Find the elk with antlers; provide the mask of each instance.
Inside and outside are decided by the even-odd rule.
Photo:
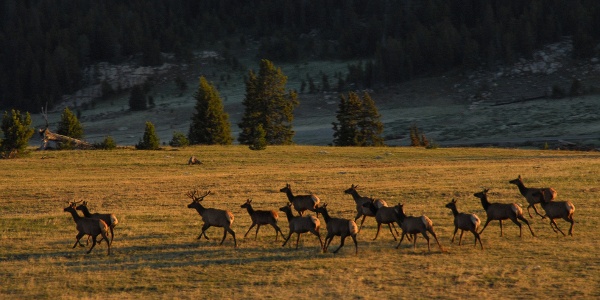
[[[71,213],[72,216],[77,225],[78,233],[76,237],[76,241],[72,248],[75,248],[79,242],[80,244],[80,239],[86,234],[92,237],[93,244],[87,252],[89,254],[95,246],[97,242],[97,236],[100,235],[107,241],[109,241],[107,236],[108,230],[108,226],[103,220],[99,219],[86,218],[79,216],[76,210],[76,202],[70,202],[68,206],[63,209],[63,211]],[[107,242],[108,248],[108,255],[110,255],[110,244],[111,243]]]
[[[197,239],[200,239],[203,235],[207,240],[209,239],[206,234],[205,231],[212,226],[217,227],[224,227],[224,232],[223,237],[219,245],[222,245],[228,232],[233,236],[234,242],[234,247],[237,247],[237,243],[235,233],[231,228],[231,226],[234,220],[234,215],[230,211],[203,207],[200,202],[212,192],[210,190],[203,195],[198,197],[198,192],[196,189],[185,194],[193,200],[188,206],[188,208],[194,208],[201,216],[204,223],[200,234]]]

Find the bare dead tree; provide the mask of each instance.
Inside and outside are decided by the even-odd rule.
[[[42,106],[42,111],[41,113],[45,120],[45,128],[40,128],[38,131],[41,139],[41,143],[40,150],[45,150],[47,147],[49,142],[52,141],[58,143],[71,143],[75,148],[82,149],[93,149],[96,147],[92,144],[84,141],[59,134],[50,131],[49,126],[47,107],[44,109]]]

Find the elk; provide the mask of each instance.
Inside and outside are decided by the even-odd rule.
[[[483,246],[479,235],[477,230],[480,224],[480,220],[478,216],[474,214],[459,213],[456,206],[456,200],[452,198],[451,202],[447,203],[444,207],[451,209],[452,213],[454,217],[454,231],[451,243],[453,243],[458,229],[462,229],[459,238],[459,245],[460,247],[464,231],[468,231],[472,232],[475,238],[474,244],[475,248],[478,240],[483,251]]]
[[[256,240],[259,229],[261,225],[271,225],[275,229],[276,233],[276,242],[279,234],[280,233],[283,239],[284,237],[283,233],[277,224],[278,218],[279,217],[277,211],[273,210],[254,210],[251,204],[252,200],[248,198],[245,203],[240,206],[242,208],[246,208],[252,220],[252,224],[244,236],[244,239],[253,227],[257,225],[255,236],[255,240]]]
[[[407,234],[413,234],[413,250],[416,250],[417,233],[421,233],[427,241],[428,249],[431,253],[429,235],[428,237],[427,232],[431,233],[439,247],[441,251],[444,251],[438,240],[436,235],[433,229],[433,223],[427,216],[423,215],[418,217],[408,216],[404,213],[403,204],[398,204],[395,208],[397,220],[398,224],[402,230],[402,235],[396,249],[398,249],[402,242],[404,238]]]
[[[323,251],[326,252],[328,247],[332,240],[334,236],[341,236],[341,241],[340,246],[332,253],[337,253],[344,244],[346,237],[351,236],[354,242],[355,246],[355,254],[357,254],[357,243],[356,236],[358,232],[358,228],[356,222],[352,220],[339,218],[331,218],[327,210],[327,205],[325,202],[323,205],[317,208],[317,212],[321,213],[325,219],[327,230],[327,235],[324,242]]]
[[[292,204],[290,203],[278,209],[285,213],[287,217],[289,224],[289,233],[282,246],[283,247],[285,246],[293,233],[297,233],[296,249],[298,249],[298,245],[300,237],[302,233],[310,232],[319,238],[320,245],[323,250],[323,244],[319,230],[320,226],[320,222],[318,218],[314,216],[293,216],[291,208]]]
[[[391,233],[395,241],[397,240],[396,236],[392,230],[392,223],[397,221],[396,220],[397,211],[396,213],[396,207],[390,207],[386,206],[378,207],[377,206],[374,199],[370,201],[365,203],[362,206],[371,210],[372,214],[374,214],[378,225],[376,234],[374,240],[377,238],[382,224],[388,224]]]
[[[111,239],[108,241],[111,245],[114,238],[114,234],[113,230],[116,225],[118,224],[118,220],[114,214],[101,214],[97,213],[91,214],[88,209],[87,205],[87,201],[83,201],[83,203],[81,204],[76,206],[76,210],[81,210],[86,218],[100,219],[102,220],[109,226]]]
[[[553,201],[549,202],[543,201],[540,203],[546,214],[544,217],[548,217],[550,220],[550,224],[555,233],[559,232],[565,236],[564,232],[558,227],[554,219],[562,218],[563,219],[571,224],[568,234],[571,236],[573,236],[572,230],[573,232],[574,221],[573,217],[575,210],[575,206],[569,201]]]
[[[515,203],[489,203],[487,195],[490,189],[485,189],[481,192],[475,193],[474,196],[480,199],[483,207],[487,214],[487,219],[485,224],[483,228],[479,233],[480,235],[485,229],[490,221],[495,220],[499,221],[501,233],[501,238],[503,235],[503,226],[502,221],[508,219],[512,220],[516,224],[518,225],[520,230],[519,237],[523,236],[522,235],[522,226],[518,219],[524,222],[528,226],[532,236],[536,236],[535,235],[529,223],[523,216],[522,210],[520,206]]]
[[[86,234],[92,237],[93,244],[87,252],[88,255],[95,246],[97,242],[97,236],[100,235],[107,241],[108,249],[108,255],[110,255],[110,244],[107,236],[109,228],[107,224],[103,220],[99,219],[86,218],[79,216],[76,210],[76,202],[70,202],[68,206],[63,209],[63,211],[71,213],[72,216],[77,225],[76,227],[78,231],[78,233],[76,237],[76,241],[72,248],[74,248],[80,243],[80,239]]]
[[[357,215],[353,221],[357,221],[361,216],[363,217],[360,224],[358,231],[360,232],[361,229],[366,217],[368,216],[375,217],[375,213],[368,207],[363,207],[364,203],[373,202],[377,208],[384,207],[388,207],[387,203],[383,200],[378,199],[374,199],[369,197],[360,196],[356,189],[358,185],[351,184],[351,187],[344,191],[345,194],[350,194],[353,198],[356,204]],[[396,232],[397,236],[399,233],[395,227],[394,223],[390,223]]]
[[[293,195],[293,193],[290,184],[286,184],[286,186],[279,191],[287,194],[288,199],[293,205],[295,210],[302,216],[305,210],[309,210],[314,212],[316,208],[320,202],[320,200],[317,196],[313,194],[309,195]]]
[[[517,185],[520,192],[526,199],[529,204],[527,207],[527,211],[531,219],[530,207],[531,209],[532,207],[535,213],[543,218],[543,217],[538,211],[535,204],[540,203],[543,201],[549,202],[555,199],[557,194],[556,190],[552,188],[527,188],[523,183],[521,175],[518,175],[518,178],[509,181],[509,183]]]
[[[207,240],[209,239],[206,234],[206,230],[212,226],[224,228],[224,232],[223,237],[219,245],[222,245],[228,232],[233,236],[234,242],[234,247],[237,247],[237,243],[235,233],[231,228],[231,226],[234,220],[234,215],[230,211],[203,207],[200,202],[212,192],[210,190],[200,197],[196,189],[185,194],[193,201],[186,207],[196,209],[201,216],[204,223],[200,234],[197,239],[200,239],[203,235]]]

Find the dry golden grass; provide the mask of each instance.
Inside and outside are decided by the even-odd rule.
[[[308,146],[270,147],[266,150],[254,152],[242,146],[206,146],[178,150],[144,151],[129,150],[33,152],[29,158],[1,161],[0,186],[0,298],[173,298],[177,299],[262,298],[330,298],[339,297],[360,299],[389,298],[600,298],[600,266],[598,244],[600,205],[598,179],[600,157],[598,153],[497,149],[334,148]],[[281,237],[276,243],[274,229],[263,225],[255,242],[253,231],[243,239],[251,221],[245,209],[239,207],[250,197],[255,209],[276,209],[287,203],[285,195],[278,190],[290,182],[295,193],[316,193],[328,206],[331,215],[348,218],[355,217],[354,200],[342,192],[353,184],[358,184],[360,194],[384,199],[391,205],[404,202],[407,215],[427,214],[432,220],[441,243],[447,251],[442,253],[433,242],[430,254],[421,236],[414,251],[407,242],[398,249],[386,227],[373,242],[377,223],[370,217],[359,234],[359,254],[355,256],[351,240],[336,254],[320,252],[315,237],[308,234],[302,236],[299,250],[294,249],[294,239],[283,249]],[[515,186],[507,182],[521,173],[527,186],[553,186],[558,192],[558,200],[570,200],[576,205],[574,237],[556,236],[547,220],[529,219],[538,237],[533,238],[525,226],[522,239],[518,237],[518,228],[509,221],[504,223],[504,237],[500,237],[497,221],[491,223],[482,235],[484,252],[473,246],[473,235],[465,233],[462,246],[449,243],[453,229],[451,212],[443,205],[453,198],[457,199],[459,211],[477,213],[484,221],[486,215],[474,193],[485,187],[491,188],[490,201],[526,203]],[[88,256],[83,248],[71,249],[76,232],[72,217],[63,211],[67,201],[88,200],[91,212],[112,212],[119,218],[111,256],[106,256],[106,243],[99,244]],[[202,223],[197,211],[187,208],[186,192],[195,188],[214,192],[204,200],[204,206],[231,210],[235,216],[234,225],[239,247],[235,250],[230,235],[220,247],[221,228],[208,229],[209,241],[197,239]],[[187,159],[194,154],[203,161],[203,165],[187,166]],[[280,213],[279,225],[287,235],[287,219]],[[557,219],[558,225],[566,232],[568,223]],[[335,238],[331,247],[337,247],[340,238]],[[327,233],[322,219],[322,236]]]

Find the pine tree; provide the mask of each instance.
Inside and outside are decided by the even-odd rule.
[[[266,137],[266,133],[263,128],[261,124],[258,124],[254,131],[252,143],[248,147],[252,150],[262,150],[266,149],[267,145]]]
[[[349,92],[347,98],[342,95],[340,96],[340,100],[336,114],[337,122],[333,122],[334,138],[334,145],[339,146],[359,146],[359,138],[360,130],[358,122],[361,115],[362,104],[358,95],[354,92]]]
[[[384,142],[382,137],[383,129],[383,125],[380,120],[380,116],[373,100],[369,94],[365,92],[362,98],[360,119],[358,123],[359,129],[360,127],[359,145],[364,146],[384,146]]]
[[[150,122],[148,120],[145,124],[145,129],[143,137],[135,147],[139,150],[158,150],[160,146],[160,142],[158,137],[156,134],[154,125]]]
[[[286,91],[287,76],[283,74],[280,68],[276,68],[270,60],[262,59],[258,75],[250,70],[246,84],[246,94],[242,103],[245,107],[245,111],[241,121],[238,125],[241,130],[238,140],[241,144],[249,145],[253,142],[254,134],[254,130],[260,123],[265,131],[267,144],[274,145],[281,145],[292,144],[292,139],[295,133],[292,129],[293,111],[298,104],[296,92],[291,90]]]
[[[188,137],[190,144],[207,144],[211,145],[216,144],[227,145],[231,144],[233,139],[231,135],[231,131],[228,114],[224,110],[223,104],[218,92],[215,87],[211,84],[202,76],[199,81],[199,86],[197,91],[194,96],[196,100],[195,108],[196,112],[192,117],[192,121],[189,128]]]
[[[380,120],[380,116],[374,102],[366,91],[361,99],[356,92],[349,92],[347,98],[341,95],[336,117],[339,122],[333,122],[334,138],[334,145],[339,146],[384,146],[382,135],[383,130],[383,125]]]
[[[4,139],[0,139],[0,158],[14,158],[25,153],[28,145],[29,140],[34,133],[34,129],[30,127],[31,125],[31,119],[29,113],[21,114],[21,111],[12,109],[10,115],[6,111],[2,120],[1,128],[3,132]]]
[[[57,133],[63,135],[77,139],[81,139],[83,136],[83,128],[76,115],[73,114],[67,106],[63,111],[61,115],[61,119],[58,125]],[[61,142],[57,145],[59,149],[74,149],[74,144],[69,142]]]
[[[410,127],[410,136],[411,146],[416,147],[421,146],[420,135],[420,133],[418,128],[415,123]]]

